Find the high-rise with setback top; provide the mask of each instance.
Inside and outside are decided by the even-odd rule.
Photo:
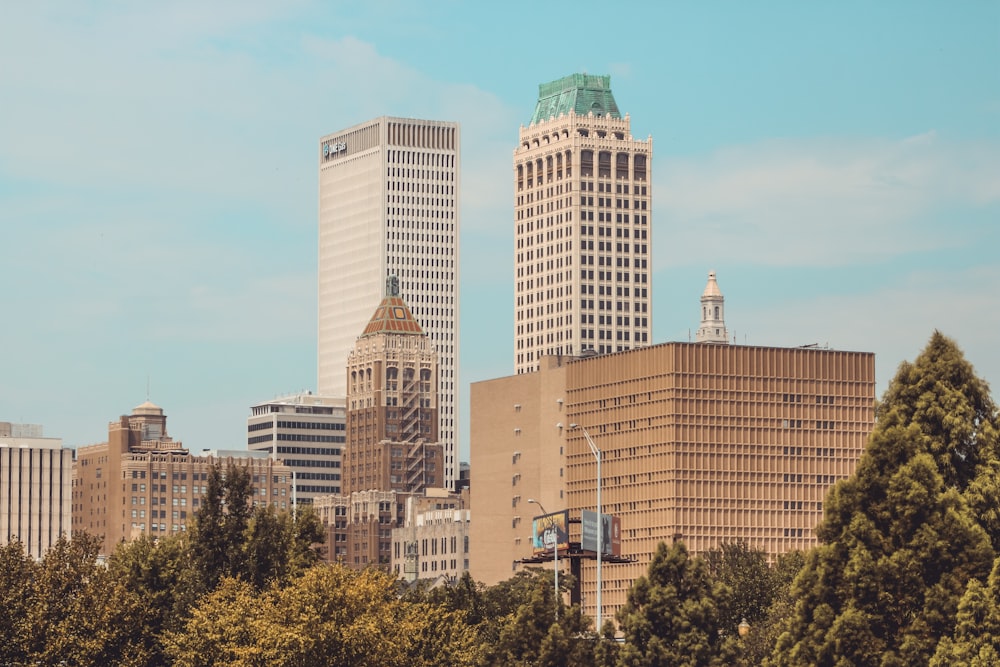
[[[436,350],[439,360],[439,416],[438,439],[445,451],[444,483],[451,487],[458,474],[456,453],[459,338],[459,248],[460,134],[457,122],[381,117],[320,138],[319,146],[318,393],[324,396],[346,396],[346,365],[359,333],[364,330],[374,309],[379,305],[386,280],[391,274],[399,279],[400,294]]]
[[[638,140],[632,138],[629,115],[622,116],[611,92],[609,76],[575,74],[539,86],[539,97],[528,127],[520,127],[518,148],[514,151],[515,220],[515,367],[517,374],[537,370],[541,355],[619,352],[649,345],[652,337],[651,258],[652,237],[651,176],[652,139]]]

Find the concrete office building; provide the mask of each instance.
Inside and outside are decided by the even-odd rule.
[[[167,434],[165,411],[148,400],[117,421],[109,422],[108,442],[78,448],[72,483],[72,532],[84,531],[103,538],[101,553],[108,556],[118,543],[146,534],[154,537],[171,535],[189,528],[207,490],[208,473],[215,464],[234,465],[247,469],[251,475],[253,505],[270,504],[280,511],[290,509],[292,498],[292,474],[290,468],[263,452],[231,451],[208,451],[195,456]]]
[[[489,585],[513,575],[520,559],[531,556],[531,518],[542,513],[527,498],[539,500],[549,512],[568,509],[572,518],[596,507],[596,460],[587,444],[583,428],[602,452],[602,512],[621,517],[621,555],[636,558],[635,564],[607,565],[603,571],[603,615],[609,619],[623,603],[632,581],[644,573],[659,542],[681,538],[695,554],[740,539],[772,555],[817,544],[813,530],[822,517],[824,497],[831,484],[852,474],[874,423],[874,355],[814,348],[777,348],[668,342],[639,350],[580,358],[563,356],[543,357],[540,371],[476,383],[471,387],[472,507],[477,517],[472,526],[471,573]],[[581,574],[584,610],[595,614],[595,562],[584,561]],[[578,525],[571,524],[571,540],[579,540]]]
[[[294,496],[297,503],[311,504],[316,497],[341,492],[342,454],[346,421],[344,399],[319,396],[308,392],[279,398],[252,406],[247,422],[249,450],[269,453],[274,458],[282,461],[294,472]]]
[[[514,152],[515,226],[515,372],[522,373],[537,369],[542,355],[579,354],[589,349],[604,354],[648,345],[652,339],[651,257],[652,237],[651,138],[644,141],[632,138],[629,115],[622,117],[610,89],[610,77],[576,74],[539,86],[539,97],[528,127],[520,127],[518,148]]]
[[[449,488],[457,476],[457,417],[459,338],[459,250],[460,135],[458,123],[383,117],[322,137],[319,143],[318,390],[323,396],[344,396],[347,392],[344,368],[357,336],[382,297],[382,287],[390,274],[399,277],[401,292],[440,358],[438,439],[446,451],[444,477]]]
[[[73,450],[63,447],[60,438],[45,438],[41,425],[0,422],[0,545],[18,540],[30,556],[39,559],[63,535],[69,537],[71,531]]]

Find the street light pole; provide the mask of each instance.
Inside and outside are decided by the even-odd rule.
[[[559,588],[558,546],[559,545],[558,526],[555,524],[555,539],[553,544],[554,566],[554,571],[555,605],[555,616],[557,620],[559,616],[559,609],[558,605],[560,593]],[[545,510],[543,505],[535,499],[530,498],[526,501],[530,504],[537,504],[544,515],[548,514]]]
[[[603,531],[604,523],[602,510],[601,489],[601,470],[602,452],[596,445],[585,427],[574,423],[569,425],[570,429],[580,428],[591,451],[596,460],[597,466],[597,476],[596,485],[598,525],[597,548],[596,587],[596,630],[599,638],[602,630],[602,577]]]

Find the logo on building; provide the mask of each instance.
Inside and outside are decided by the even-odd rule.
[[[345,142],[337,142],[329,143],[323,143],[323,152],[324,158],[330,158],[346,150],[347,146]]]

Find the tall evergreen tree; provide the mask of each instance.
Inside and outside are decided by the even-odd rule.
[[[991,667],[1000,664],[1000,560],[998,558],[986,586],[976,579],[971,580],[959,604],[954,632],[951,636],[942,638],[928,667]]]
[[[206,492],[196,516],[196,521],[191,534],[191,556],[201,580],[201,591],[206,592],[212,590],[223,576],[246,577],[246,552],[244,548],[245,536],[252,510],[250,499],[252,489],[249,470],[229,463],[224,474],[220,465],[216,464],[209,472]]]
[[[703,560],[690,557],[683,543],[679,541],[668,548],[664,542],[660,544],[650,563],[647,575],[637,578],[629,592],[626,603],[617,615],[625,640],[618,657],[620,667],[706,667],[732,664],[736,649],[736,627],[722,627],[719,608],[724,607],[731,592],[723,583],[713,580]]]
[[[997,458],[997,411],[985,382],[979,379],[954,342],[937,332],[915,362],[902,364],[877,410],[877,423],[854,475],[834,486],[825,502],[826,515],[817,530],[821,545],[809,553],[805,567],[793,586],[797,605],[772,657],[771,665],[880,666],[928,664],[939,639],[952,633],[959,600],[971,579],[986,580],[995,557],[990,536],[972,508],[993,492],[983,478],[995,469]]]

